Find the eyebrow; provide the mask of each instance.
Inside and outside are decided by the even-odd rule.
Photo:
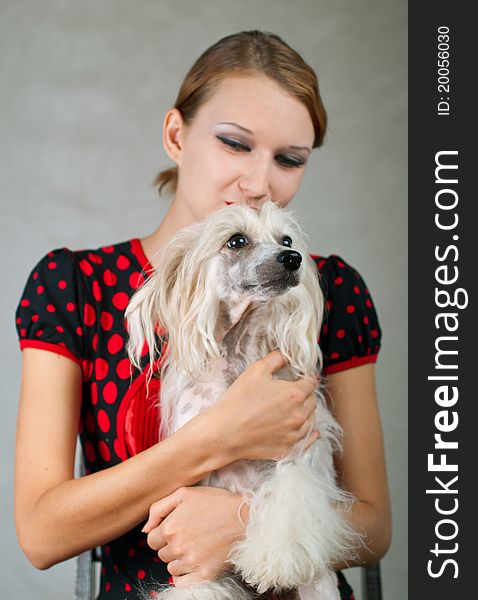
[[[231,125],[251,135],[255,134],[250,130],[234,122],[219,122],[218,125]],[[287,147],[290,149],[299,150],[304,150],[308,152],[310,155],[311,151],[311,148],[307,146],[298,146],[292,145]]]

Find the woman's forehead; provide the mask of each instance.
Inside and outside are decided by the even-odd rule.
[[[220,81],[208,100],[200,108],[196,116],[205,125],[241,130],[247,135],[248,130],[254,136],[273,131],[293,135],[298,145],[308,144],[312,147],[314,132],[312,121],[305,105],[274,81],[264,76],[231,76]],[[287,139],[287,144],[294,144],[294,140]]]

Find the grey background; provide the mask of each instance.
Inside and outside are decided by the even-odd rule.
[[[72,560],[40,573],[29,564],[16,544],[12,495],[14,439],[21,361],[14,326],[14,311],[27,276],[39,258],[52,248],[67,246],[73,249],[118,242],[151,232],[164,214],[167,200],[159,200],[150,183],[158,169],[170,166],[160,144],[163,115],[174,101],[181,79],[198,54],[222,36],[243,29],[260,28],[276,32],[297,49],[318,73],[322,94],[331,120],[325,147],[315,152],[302,187],[292,205],[302,214],[315,253],[337,253],[361,272],[371,290],[385,337],[377,366],[378,388],[394,517],[393,545],[382,563],[385,599],[396,600],[406,598],[407,532],[407,337],[407,166],[407,2],[390,0],[325,1],[315,0],[212,1],[112,0],[74,2],[70,0],[0,0],[0,84],[1,270],[3,281],[0,360],[4,393],[0,426],[1,486],[0,580],[3,598],[72,599],[74,564]],[[360,597],[357,568],[346,572]]]

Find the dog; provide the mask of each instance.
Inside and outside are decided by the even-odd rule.
[[[127,350],[133,364],[139,369],[144,342],[148,345],[151,361],[158,356],[158,326],[167,333],[162,339],[167,345],[161,368],[161,413],[160,440],[169,436],[203,410],[211,406],[250,364],[277,348],[289,361],[277,374],[279,378],[291,381],[307,375],[318,378],[322,364],[322,354],[317,343],[324,307],[317,266],[308,254],[304,234],[292,212],[267,201],[259,211],[239,205],[229,206],[178,232],[161,251],[160,266],[132,297],[126,311],[129,335]],[[242,494],[250,509],[245,538],[233,546],[228,560],[235,567],[215,581],[192,585],[188,588],[160,587],[158,600],[249,600],[260,597],[308,600],[338,600],[337,576],[329,567],[335,561],[353,558],[361,537],[344,518],[355,499],[337,484],[332,455],[341,450],[341,428],[328,409],[322,387],[318,384],[315,426],[321,437],[305,450],[310,433],[284,458],[277,461],[238,461],[210,474],[198,484],[223,488]]]

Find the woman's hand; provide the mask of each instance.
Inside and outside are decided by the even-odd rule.
[[[297,442],[303,439],[314,427],[315,419],[316,399],[315,395],[316,381],[312,378],[303,378],[293,382],[273,379],[273,373],[286,365],[287,361],[279,351],[275,350],[248,367],[227,390],[216,404],[199,415],[196,419],[204,419],[203,428],[213,433],[221,452],[226,452],[230,458],[229,462],[242,459],[255,460],[273,459],[277,460],[286,456]],[[318,437],[320,432],[314,431],[308,440],[307,449]]]
[[[151,505],[149,518],[142,531],[148,534],[147,541],[149,546],[158,552],[159,559],[168,564],[167,568],[176,587],[186,587],[192,584],[214,579],[230,566],[227,559],[233,543],[244,536],[246,530],[238,517],[237,512],[243,496],[222,489],[203,486],[181,488]],[[242,518],[247,518],[247,513],[244,509],[241,514]]]

